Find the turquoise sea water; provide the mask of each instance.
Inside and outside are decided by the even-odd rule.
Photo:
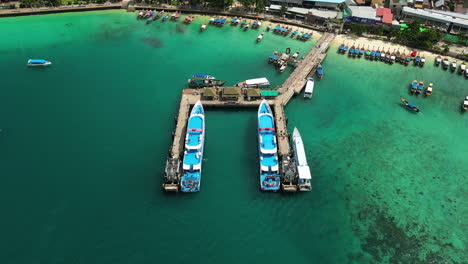
[[[313,192],[290,195],[261,193],[258,186],[255,110],[208,110],[206,116],[207,129],[201,193],[166,195],[160,188],[180,93],[189,77],[196,72],[209,73],[232,84],[246,79],[264,76],[278,86],[287,78],[288,70],[280,76],[265,60],[272,52],[290,47],[305,54],[312,45],[267,33],[261,43],[254,43],[259,31],[209,27],[203,34],[199,33],[200,24],[209,18],[197,17],[192,25],[157,21],[147,26],[135,19],[135,13],[108,11],[0,19],[0,164],[1,246],[0,257],[2,263],[152,263],[156,262],[255,263],[467,263],[466,244],[468,149],[468,115],[460,112],[460,102],[468,92],[468,80],[434,67],[429,62],[423,69],[348,59],[335,53],[333,47],[324,63],[325,78],[317,83],[312,99],[294,98],[286,108],[290,132],[296,125],[302,134],[313,176]],[[414,78],[434,83],[434,94],[428,98],[408,96],[408,85]],[[54,63],[53,67],[29,69],[25,66],[27,58],[46,58]],[[422,113],[414,114],[400,106],[399,95],[420,106]]]

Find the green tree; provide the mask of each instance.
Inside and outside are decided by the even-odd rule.
[[[249,8],[250,8],[254,5],[255,1],[253,0],[241,0],[239,1],[244,7]]]
[[[265,0],[257,0],[256,5],[255,11],[259,13],[264,13],[265,11]]]
[[[283,17],[286,13],[288,11],[288,7],[287,6],[283,4],[280,9],[280,11],[279,11],[281,16]]]

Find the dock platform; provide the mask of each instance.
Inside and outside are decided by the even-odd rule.
[[[315,74],[317,67],[322,63],[326,56],[326,52],[335,35],[330,33],[324,33],[318,41],[279,89],[279,96],[266,101],[273,107],[276,125],[278,148],[278,153],[280,161],[280,172],[282,176],[282,191],[289,192],[295,192],[297,189],[297,174],[295,160],[289,142],[289,134],[287,131],[287,118],[285,114],[284,108],[293,96],[301,92],[307,82],[307,78]],[[258,107],[264,98],[248,98],[246,95],[246,88],[232,87],[217,87],[215,88],[210,88],[211,93],[208,99],[204,94],[205,89],[184,89],[182,93],[179,109],[177,116],[176,128],[173,134],[173,142],[170,148],[165,170],[164,177],[163,189],[168,192],[173,191],[178,192],[182,173],[181,163],[182,165],[184,143],[186,127],[191,108],[199,99],[205,108],[214,107],[226,107],[230,108],[249,107]],[[226,96],[227,91],[232,95]]]

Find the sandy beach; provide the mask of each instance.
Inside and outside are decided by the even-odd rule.
[[[407,46],[402,45],[386,41],[362,37],[358,37],[354,35],[344,35],[342,34],[335,37],[333,44],[339,45],[344,43],[350,46],[354,45],[358,47],[364,46],[365,48],[369,47],[371,49],[388,51],[398,51],[403,52],[407,54],[412,52],[414,50]],[[440,55],[431,52],[422,50],[420,53],[422,56],[434,58]]]

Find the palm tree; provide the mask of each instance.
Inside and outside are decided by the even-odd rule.
[[[288,9],[288,8],[287,6],[283,4],[280,9],[280,14],[283,18],[286,13]]]

